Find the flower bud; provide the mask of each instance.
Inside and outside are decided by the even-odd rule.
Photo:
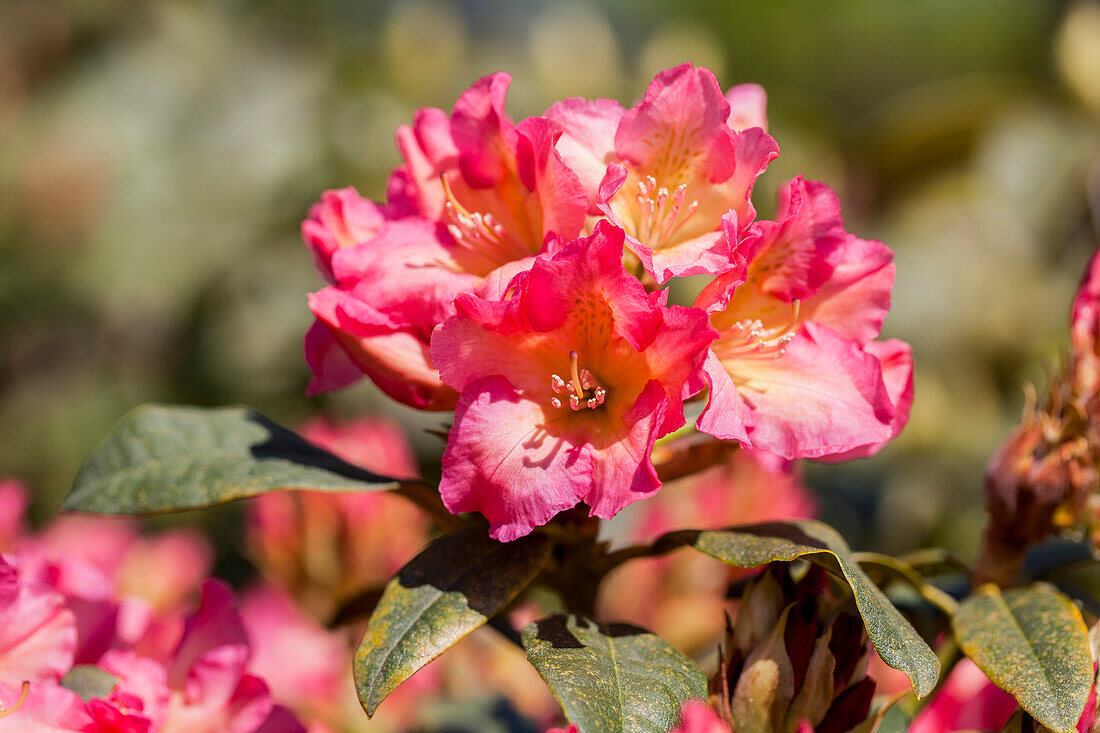
[[[774,563],[749,584],[742,598],[736,626],[730,630],[720,668],[712,684],[712,705],[733,731],[759,731],[763,733],[798,733],[805,731],[844,733],[868,719],[875,684],[867,675],[869,645],[860,619],[844,610],[845,602],[836,600],[829,592],[826,570],[813,564],[796,583],[786,563]]]

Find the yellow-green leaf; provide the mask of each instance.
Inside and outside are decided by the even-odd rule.
[[[551,688],[569,720],[585,733],[664,733],[677,724],[683,701],[693,698],[707,698],[706,676],[698,665],[655,634],[624,624],[599,625],[592,621],[572,614],[559,614],[532,623],[524,629],[522,636],[528,659]]]
[[[67,510],[112,514],[142,514],[200,508],[281,489],[303,489],[342,492],[360,492],[399,488],[402,482],[350,465],[248,407],[206,408],[145,404],[128,414],[83,464],[62,507]]]
[[[939,662],[935,654],[912,626],[852,559],[849,546],[832,527],[812,519],[767,523],[714,531],[685,530],[666,535],[658,540],[658,546],[687,545],[729,564],[746,569],[777,561],[809,560],[825,566],[849,585],[871,641],[882,659],[889,665],[906,673],[920,698],[932,691],[939,677]]]
[[[508,543],[500,543],[488,537],[484,528],[467,528],[439,538],[405,566],[387,585],[372,615],[354,658],[354,673],[360,702],[370,716],[389,693],[418,670],[469,633],[482,625],[514,599],[537,575],[548,559],[552,543],[545,536],[536,534]]]
[[[1083,711],[1093,679],[1093,665],[1088,642],[1088,631],[1080,612],[1070,600],[1050,587],[1039,585],[1002,592],[993,584],[985,584],[961,603],[952,621],[955,637],[961,649],[994,683],[1014,696],[1024,710],[1039,722],[1057,733],[1072,733]]]

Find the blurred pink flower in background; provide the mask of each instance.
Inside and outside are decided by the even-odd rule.
[[[1010,694],[996,687],[973,662],[964,658],[954,668],[935,696],[912,722],[909,728],[909,733],[941,733],[948,731],[971,729],[981,730],[1000,729],[1017,708],[1017,704]]]
[[[327,618],[335,610],[332,605],[366,589],[382,585],[428,542],[428,523],[421,511],[405,499],[384,493],[334,493],[330,492],[274,492],[252,499],[246,506],[246,539],[250,555],[266,577],[288,590],[314,617]],[[362,418],[338,425],[320,417],[302,426],[303,436],[353,464],[389,477],[415,477],[417,470],[411,447],[398,425],[378,418]]]
[[[650,542],[663,533],[683,528],[712,529],[782,519],[814,517],[816,510],[812,497],[788,462],[764,451],[737,450],[725,464],[667,484],[657,496],[639,506],[630,519],[633,527],[624,539],[629,542]],[[631,623],[650,629],[683,650],[704,651],[718,642],[725,627],[726,593],[731,580],[746,573],[689,549],[664,557],[635,559],[619,567],[608,576],[600,590],[597,607],[600,618]]]

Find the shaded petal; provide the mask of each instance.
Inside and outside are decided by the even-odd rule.
[[[847,239],[840,213],[839,201],[835,193],[824,184],[796,177],[780,190],[777,222],[760,222],[761,238],[748,266],[748,275],[751,288],[769,296],[788,302],[795,298],[804,299],[815,293],[833,273],[840,259],[842,247]]]
[[[752,423],[752,414],[750,409],[745,403],[725,368],[713,352],[709,350],[702,372],[709,390],[708,401],[706,406],[696,422],[696,429],[720,439],[739,441],[744,447],[751,447],[752,443],[748,434],[748,430]]]
[[[499,72],[481,78],[457,99],[451,117],[451,135],[459,152],[458,166],[466,182],[474,188],[490,188],[510,175],[508,161],[516,147],[516,129],[504,111],[507,93],[511,78],[507,73]]]
[[[559,512],[572,507],[588,494],[594,471],[592,455],[582,443],[572,441],[569,436],[549,435],[542,408],[534,402],[522,398],[507,380],[499,376],[491,376],[471,384],[463,391],[456,408],[455,419],[444,455],[440,492],[445,505],[452,512],[479,511],[491,522],[490,535],[501,541],[510,541],[527,534],[536,526],[541,526]]]
[[[59,679],[73,664],[77,643],[77,629],[73,612],[66,608],[63,596],[47,586],[20,575],[15,565],[0,555],[0,683],[16,689],[26,680],[33,683]]]
[[[655,380],[648,383],[634,404],[622,417],[604,415],[606,424],[602,432],[604,441],[613,436],[603,448],[596,450],[591,479],[591,487],[584,497],[585,503],[591,507],[590,515],[609,520],[630,503],[653,495],[662,487],[650,458],[660,426],[666,421],[666,412],[669,408],[667,398],[660,384]],[[683,424],[682,409],[678,423]]]
[[[343,189],[326,191],[322,194],[321,201],[311,207],[308,218],[300,225],[303,240],[313,256],[318,271],[330,282],[334,281],[331,265],[333,254],[342,248],[350,247],[374,237],[384,225],[385,220],[381,211],[372,201],[362,198],[352,186]]]
[[[570,98],[555,103],[543,115],[561,125],[563,133],[556,143],[556,147],[564,162],[576,173],[587,195],[588,213],[596,215],[600,212],[596,205],[599,195],[600,184],[614,155],[615,133],[625,111],[618,101],[609,99],[598,99],[590,101],[579,98]]]
[[[517,127],[518,135],[517,163],[521,180],[526,187],[537,194],[542,216],[542,236],[553,233],[568,240],[579,235],[584,225],[588,202],[584,188],[576,173],[566,165],[555,145],[562,133],[559,125],[549,119],[536,117],[523,120]]]
[[[313,376],[307,388],[307,396],[342,389],[352,384],[362,377],[364,372],[340,344],[330,327],[318,318],[306,332],[304,339],[304,348],[305,358]]]
[[[885,341],[873,341],[864,345],[863,350],[878,359],[881,365],[884,383],[894,408],[894,413],[891,423],[891,434],[889,439],[829,457],[825,460],[832,462],[852,460],[873,455],[883,448],[888,442],[898,435],[908,422],[914,395],[913,376],[913,354],[909,343],[895,339]]]
[[[713,182],[725,181],[732,175],[734,166],[732,133],[726,123],[729,113],[729,107],[712,72],[703,68],[684,64],[658,74],[647,88],[643,101],[624,114],[615,136],[615,149],[619,157],[656,176],[661,184],[670,188],[698,177]]]
[[[451,122],[445,111],[435,108],[422,108],[415,114],[413,126],[401,125],[396,132],[396,140],[406,164],[390,182],[387,195],[388,200],[396,209],[413,210],[430,219],[437,220],[442,216],[445,196],[439,177],[442,172],[457,165],[458,150],[451,137]]]
[[[832,274],[815,293],[801,302],[800,319],[814,321],[830,328],[843,337],[865,344],[878,336],[891,304],[891,293],[895,277],[892,251],[881,242],[848,236],[839,251],[839,260]]]
[[[208,662],[205,666],[228,670],[236,663],[239,667],[235,673],[238,680],[248,658],[248,640],[243,624],[235,607],[235,599],[232,589],[223,581],[211,579],[204,582],[200,605],[196,612],[187,619],[183,636],[175,653],[169,671],[169,682],[174,689],[183,689],[192,683],[192,672],[194,667],[212,654],[216,654],[216,662]],[[231,686],[228,691],[223,691],[225,698],[233,690]],[[234,678],[232,686],[237,684]]]
[[[856,343],[838,336],[826,328],[806,322],[780,358],[728,360],[724,364],[742,396],[754,410],[754,424],[750,432],[753,445],[789,459],[827,456],[889,440],[894,411],[884,382],[880,362]]]

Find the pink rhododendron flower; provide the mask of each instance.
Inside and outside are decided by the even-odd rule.
[[[954,668],[936,695],[911,723],[909,729],[910,733],[941,733],[945,731],[972,729],[979,730],[1000,729],[1017,708],[1017,704],[1010,694],[995,686],[974,663],[964,658]]]
[[[640,259],[647,272],[662,284],[674,276],[721,273],[734,267],[738,242],[756,215],[750,199],[754,182],[778,152],[778,145],[759,127],[742,127],[749,124],[765,124],[763,89],[739,86],[730,92],[738,107],[734,111],[710,70],[685,64],[659,73],[649,86],[642,101],[627,111],[613,100],[567,99],[552,106],[545,114],[565,129],[557,147],[568,165],[578,173],[588,193],[590,213],[602,213],[626,230],[628,247]]]
[[[168,669],[168,680],[171,691],[167,720],[163,729],[164,733],[252,733],[267,720],[274,707],[271,695],[265,681],[246,672],[250,652],[248,638],[234,604],[232,591],[220,581],[208,580],[203,586],[200,608],[187,620],[183,636]]]
[[[904,427],[912,399],[912,359],[909,345],[896,341],[874,344],[889,307],[894,271],[891,251],[879,242],[859,239],[844,231],[837,197],[826,185],[796,178],[782,189],[778,222],[761,222],[759,234],[740,243],[745,265],[720,275],[696,298],[696,305],[709,311],[712,325],[720,332],[705,369],[711,398],[696,426],[719,438],[734,439],[788,458],[841,456],[848,458],[871,454]]]
[[[51,588],[22,573],[13,557],[0,555],[0,683],[12,689],[18,689],[22,682],[56,681],[67,672],[73,663],[77,640],[76,620],[72,611],[65,607],[65,598]]]
[[[125,646],[157,659],[165,659],[178,642],[183,622],[183,604],[196,592],[214,560],[212,550],[203,535],[188,529],[170,530],[151,537],[139,536],[136,524],[128,520],[96,517],[60,517],[37,535],[25,537],[18,551],[29,572],[64,595],[68,606],[76,613],[79,635],[76,663],[94,663],[112,646]]]
[[[384,493],[301,492],[273,492],[251,500],[247,506],[246,535],[250,553],[265,575],[289,590],[308,610],[321,618],[331,615],[335,600],[383,583],[419,551],[427,540],[428,523],[421,511],[405,499]],[[306,424],[301,432],[307,439],[331,451],[348,462],[383,475],[411,478],[418,473],[411,448],[399,426],[381,419],[365,418],[339,424],[318,418]]]
[[[306,356],[315,376],[310,392],[342,388],[365,373],[392,398],[420,409],[445,410],[454,406],[456,394],[440,381],[427,349],[433,328],[453,313],[453,297],[473,290],[502,266],[510,271],[542,250],[549,233],[569,240],[579,234],[584,223],[586,203],[579,179],[562,161],[554,146],[560,132],[555,123],[535,117],[514,125],[503,110],[510,76],[498,73],[479,80],[457,100],[451,116],[438,109],[420,109],[412,125],[398,129],[397,140],[406,162],[392,176],[384,221],[365,216],[366,206],[356,203],[358,233],[351,234],[346,197],[342,217],[328,214],[334,202],[331,194],[304,229],[313,251],[335,252],[324,272],[335,284],[310,296],[310,306],[317,320],[305,339]],[[352,247],[338,245],[357,239],[377,224],[377,232]]]
[[[261,585],[250,590],[242,597],[240,615],[250,642],[251,656],[248,669],[267,682],[275,698],[296,710],[308,710],[315,716],[333,717],[348,683],[348,671],[351,662],[345,639],[327,630],[297,607],[288,595],[269,585]]]
[[[461,393],[443,463],[441,497],[451,512],[479,511],[490,520],[492,536],[505,542],[526,534],[559,512],[583,501],[595,516],[609,518],[634,500],[654,494],[661,486],[649,457],[656,439],[683,425],[682,401],[686,383],[697,374],[714,333],[701,310],[663,306],[661,294],[648,295],[640,283],[622,268],[623,231],[602,221],[590,237],[576,240],[553,255],[536,258],[531,270],[516,277],[507,300],[492,301],[465,294],[456,299],[457,314],[436,330],[431,351],[445,381]]]

